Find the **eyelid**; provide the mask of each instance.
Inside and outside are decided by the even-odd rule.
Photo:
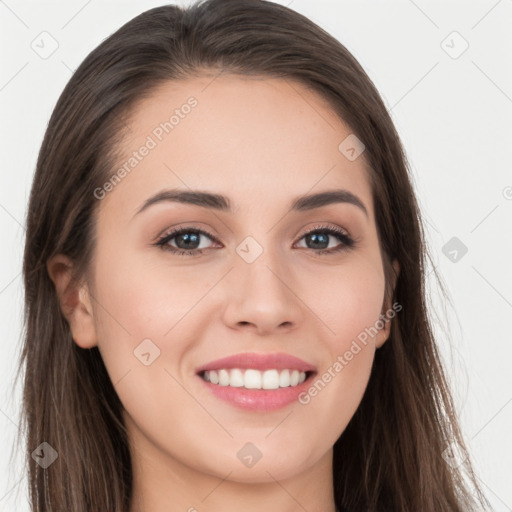
[[[324,230],[330,230],[338,232],[347,236],[351,237],[350,232],[346,229],[340,226],[334,225],[330,225],[325,223],[321,223],[314,226],[310,228],[303,232],[301,230],[300,239],[304,236],[313,232]]]

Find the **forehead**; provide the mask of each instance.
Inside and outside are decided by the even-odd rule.
[[[121,181],[102,203],[102,207],[121,202],[129,212],[135,213],[142,201],[159,190],[167,188],[199,189],[229,195],[236,211],[249,201],[252,205],[290,203],[290,198],[331,188],[347,188],[363,199],[372,217],[371,193],[364,154],[351,162],[338,147],[352,133],[350,127],[340,119],[322,97],[297,82],[274,78],[231,75],[206,75],[197,78],[163,83],[148,97],[143,99],[134,108],[127,124],[129,128],[118,149],[118,160],[115,172],[123,166],[126,170]]]

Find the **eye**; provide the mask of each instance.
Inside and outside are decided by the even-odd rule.
[[[322,247],[319,250],[313,251],[317,254],[330,254],[335,253],[355,247],[356,243],[349,235],[349,234],[340,228],[327,226],[318,226],[302,235],[301,240],[304,238],[308,241],[318,248],[323,245],[327,244],[326,248]],[[334,237],[343,242],[334,247],[329,248],[329,237]]]
[[[155,244],[165,250],[178,255],[189,255],[202,254],[205,248],[195,247],[203,236],[204,237],[209,238],[217,242],[217,240],[209,233],[201,229],[189,228],[178,228],[162,236]],[[171,240],[176,239],[176,244],[183,246],[177,248],[170,245]]]
[[[216,242],[220,243],[213,235],[206,231],[201,229],[189,227],[175,229],[159,238],[155,244],[157,246],[164,250],[180,256],[193,255],[198,255],[211,247],[200,247],[202,238],[207,238]],[[341,228],[326,226],[318,226],[302,235],[300,240],[304,239],[313,246],[306,248],[321,249],[313,251],[318,255],[336,253],[344,250],[348,250],[356,246],[355,241]],[[337,238],[341,243],[334,247],[329,248],[330,241],[329,237]],[[174,239],[177,247],[171,244]],[[323,247],[326,243],[328,247]]]

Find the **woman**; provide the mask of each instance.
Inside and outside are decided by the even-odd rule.
[[[140,14],[100,44],[76,70],[56,105],[41,148],[29,204],[24,267],[26,294],[26,334],[21,364],[25,365],[24,417],[28,431],[30,490],[33,510],[153,512],[181,510],[366,511],[468,511],[484,505],[457,422],[426,309],[424,268],[427,255],[420,216],[400,140],[379,94],[357,61],[340,43],[304,17],[281,5],[255,0],[209,0],[184,9],[165,5]]]

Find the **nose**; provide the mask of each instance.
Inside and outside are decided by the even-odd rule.
[[[265,336],[277,332],[281,333],[296,329],[302,321],[305,307],[303,302],[294,289],[295,280],[292,271],[279,262],[276,255],[267,250],[262,253],[256,260],[249,263],[240,257],[236,256],[235,266],[229,274],[225,284],[226,288],[226,304],[223,314],[223,320],[231,329],[252,331]]]

